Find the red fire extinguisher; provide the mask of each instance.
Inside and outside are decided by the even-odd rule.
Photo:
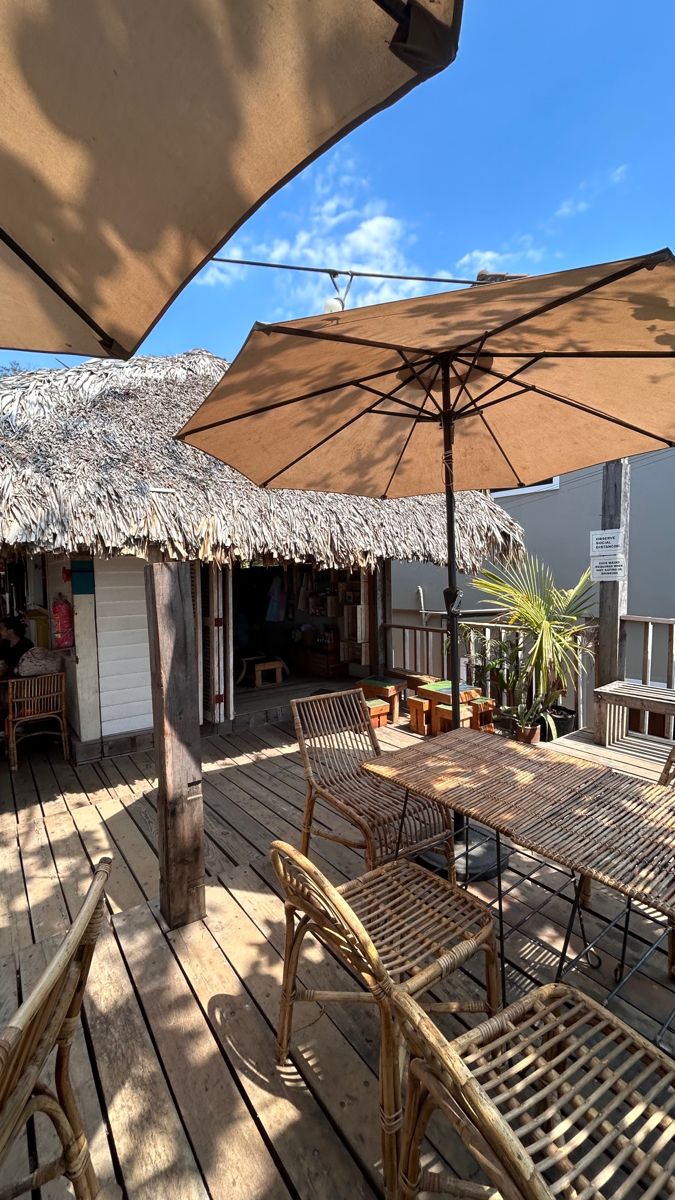
[[[52,624],[53,644],[54,648],[64,649],[74,646],[74,633],[73,610],[72,605],[66,597],[59,593],[52,603]]]

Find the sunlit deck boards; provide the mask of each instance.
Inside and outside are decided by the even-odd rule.
[[[279,1073],[274,1066],[274,1034],[283,942],[283,907],[275,894],[266,852],[271,838],[282,836],[298,845],[305,781],[290,733],[274,725],[203,740],[208,884],[208,919],[166,936],[158,914],[153,762],[142,754],[73,767],[40,753],[23,760],[14,778],[2,764],[0,779],[0,1012],[4,1015],[31,984],[77,906],[91,862],[111,848],[116,856],[108,894],[112,920],[96,953],[86,1001],[86,1029],[76,1043],[74,1072],[98,1169],[108,1194],[135,1198],[214,1197],[271,1200],[284,1197],[371,1197],[379,1193],[376,1111],[377,1026],[372,1013],[362,1006],[313,1012],[305,1006],[297,1021],[294,1065]],[[526,879],[533,861],[514,853],[505,880],[509,924],[508,959],[521,958],[535,979],[551,979],[567,919],[570,893],[554,896],[563,876],[551,866]],[[675,1001],[666,980],[664,954],[656,954],[614,1003],[619,1014],[651,1037]],[[349,849],[324,841],[313,842],[313,857],[336,882],[362,869],[361,860]],[[602,997],[613,984],[612,973],[621,941],[616,929],[602,946],[602,968],[577,975],[589,993]],[[340,968],[317,957],[302,973],[307,987],[335,987]],[[586,925],[591,936],[599,929],[602,917],[618,908],[616,898],[596,887]],[[465,1178],[473,1168],[462,1147],[450,1138],[437,1148]],[[392,747],[410,739],[405,729],[385,729],[382,744]],[[636,914],[633,924],[640,938],[653,938],[650,922]],[[43,1188],[43,1200],[69,1195],[65,1183]],[[17,1146],[15,1160],[27,1162],[29,1146]],[[328,827],[335,819],[324,807],[317,814]],[[493,884],[481,884],[477,891],[492,899]],[[48,1135],[38,1129],[39,1149]]]

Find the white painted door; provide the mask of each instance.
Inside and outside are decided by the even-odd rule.
[[[96,618],[97,626],[102,736],[106,736],[153,728],[148,635],[146,611],[143,559],[124,557],[108,560],[95,559]]]

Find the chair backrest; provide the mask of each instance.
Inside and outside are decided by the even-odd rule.
[[[333,781],[357,774],[362,763],[378,755],[381,751],[373,730],[363,691],[359,688],[294,700],[290,702],[296,734],[307,778],[316,783],[329,784]]]
[[[542,986],[449,1043],[420,1006],[401,989],[395,987],[390,998],[402,1035],[410,1050],[410,1069],[448,1118],[505,1200],[550,1200],[561,1196],[665,1195],[664,1184],[672,1178],[673,1135],[673,1061],[586,994],[561,983]],[[622,1170],[637,1169],[630,1192]]]
[[[56,1045],[72,1041],[80,1011],[90,965],[103,914],[104,892],[110,869],[111,859],[106,857],[100,860],[82,907],[54,957],[31,992],[5,1026],[0,1029],[0,1161],[14,1134],[17,1120],[40,1075],[47,1058]]]
[[[51,715],[63,712],[65,701],[65,674],[61,672],[47,674],[12,678],[8,682],[8,712],[10,717],[15,720],[22,718]]]
[[[376,993],[389,994],[393,986],[393,981],[384,967],[374,944],[361,922],[348,903],[317,867],[299,851],[283,841],[274,841],[270,847],[270,857],[287,902],[310,918],[326,943],[361,976],[368,987]]]

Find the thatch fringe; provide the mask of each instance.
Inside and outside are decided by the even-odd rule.
[[[203,399],[228,365],[224,360],[198,350],[171,357],[139,357],[127,363],[97,360],[61,370],[29,371],[0,379],[0,545],[35,552],[154,555],[159,552],[169,558],[227,561],[310,561],[325,566],[370,566],[383,558],[445,562],[445,515],[441,496],[388,501],[296,491],[264,491],[231,469],[172,437]],[[465,492],[457,497],[458,558],[461,569],[473,572],[484,559],[503,560],[522,547],[520,527],[487,495]]]

